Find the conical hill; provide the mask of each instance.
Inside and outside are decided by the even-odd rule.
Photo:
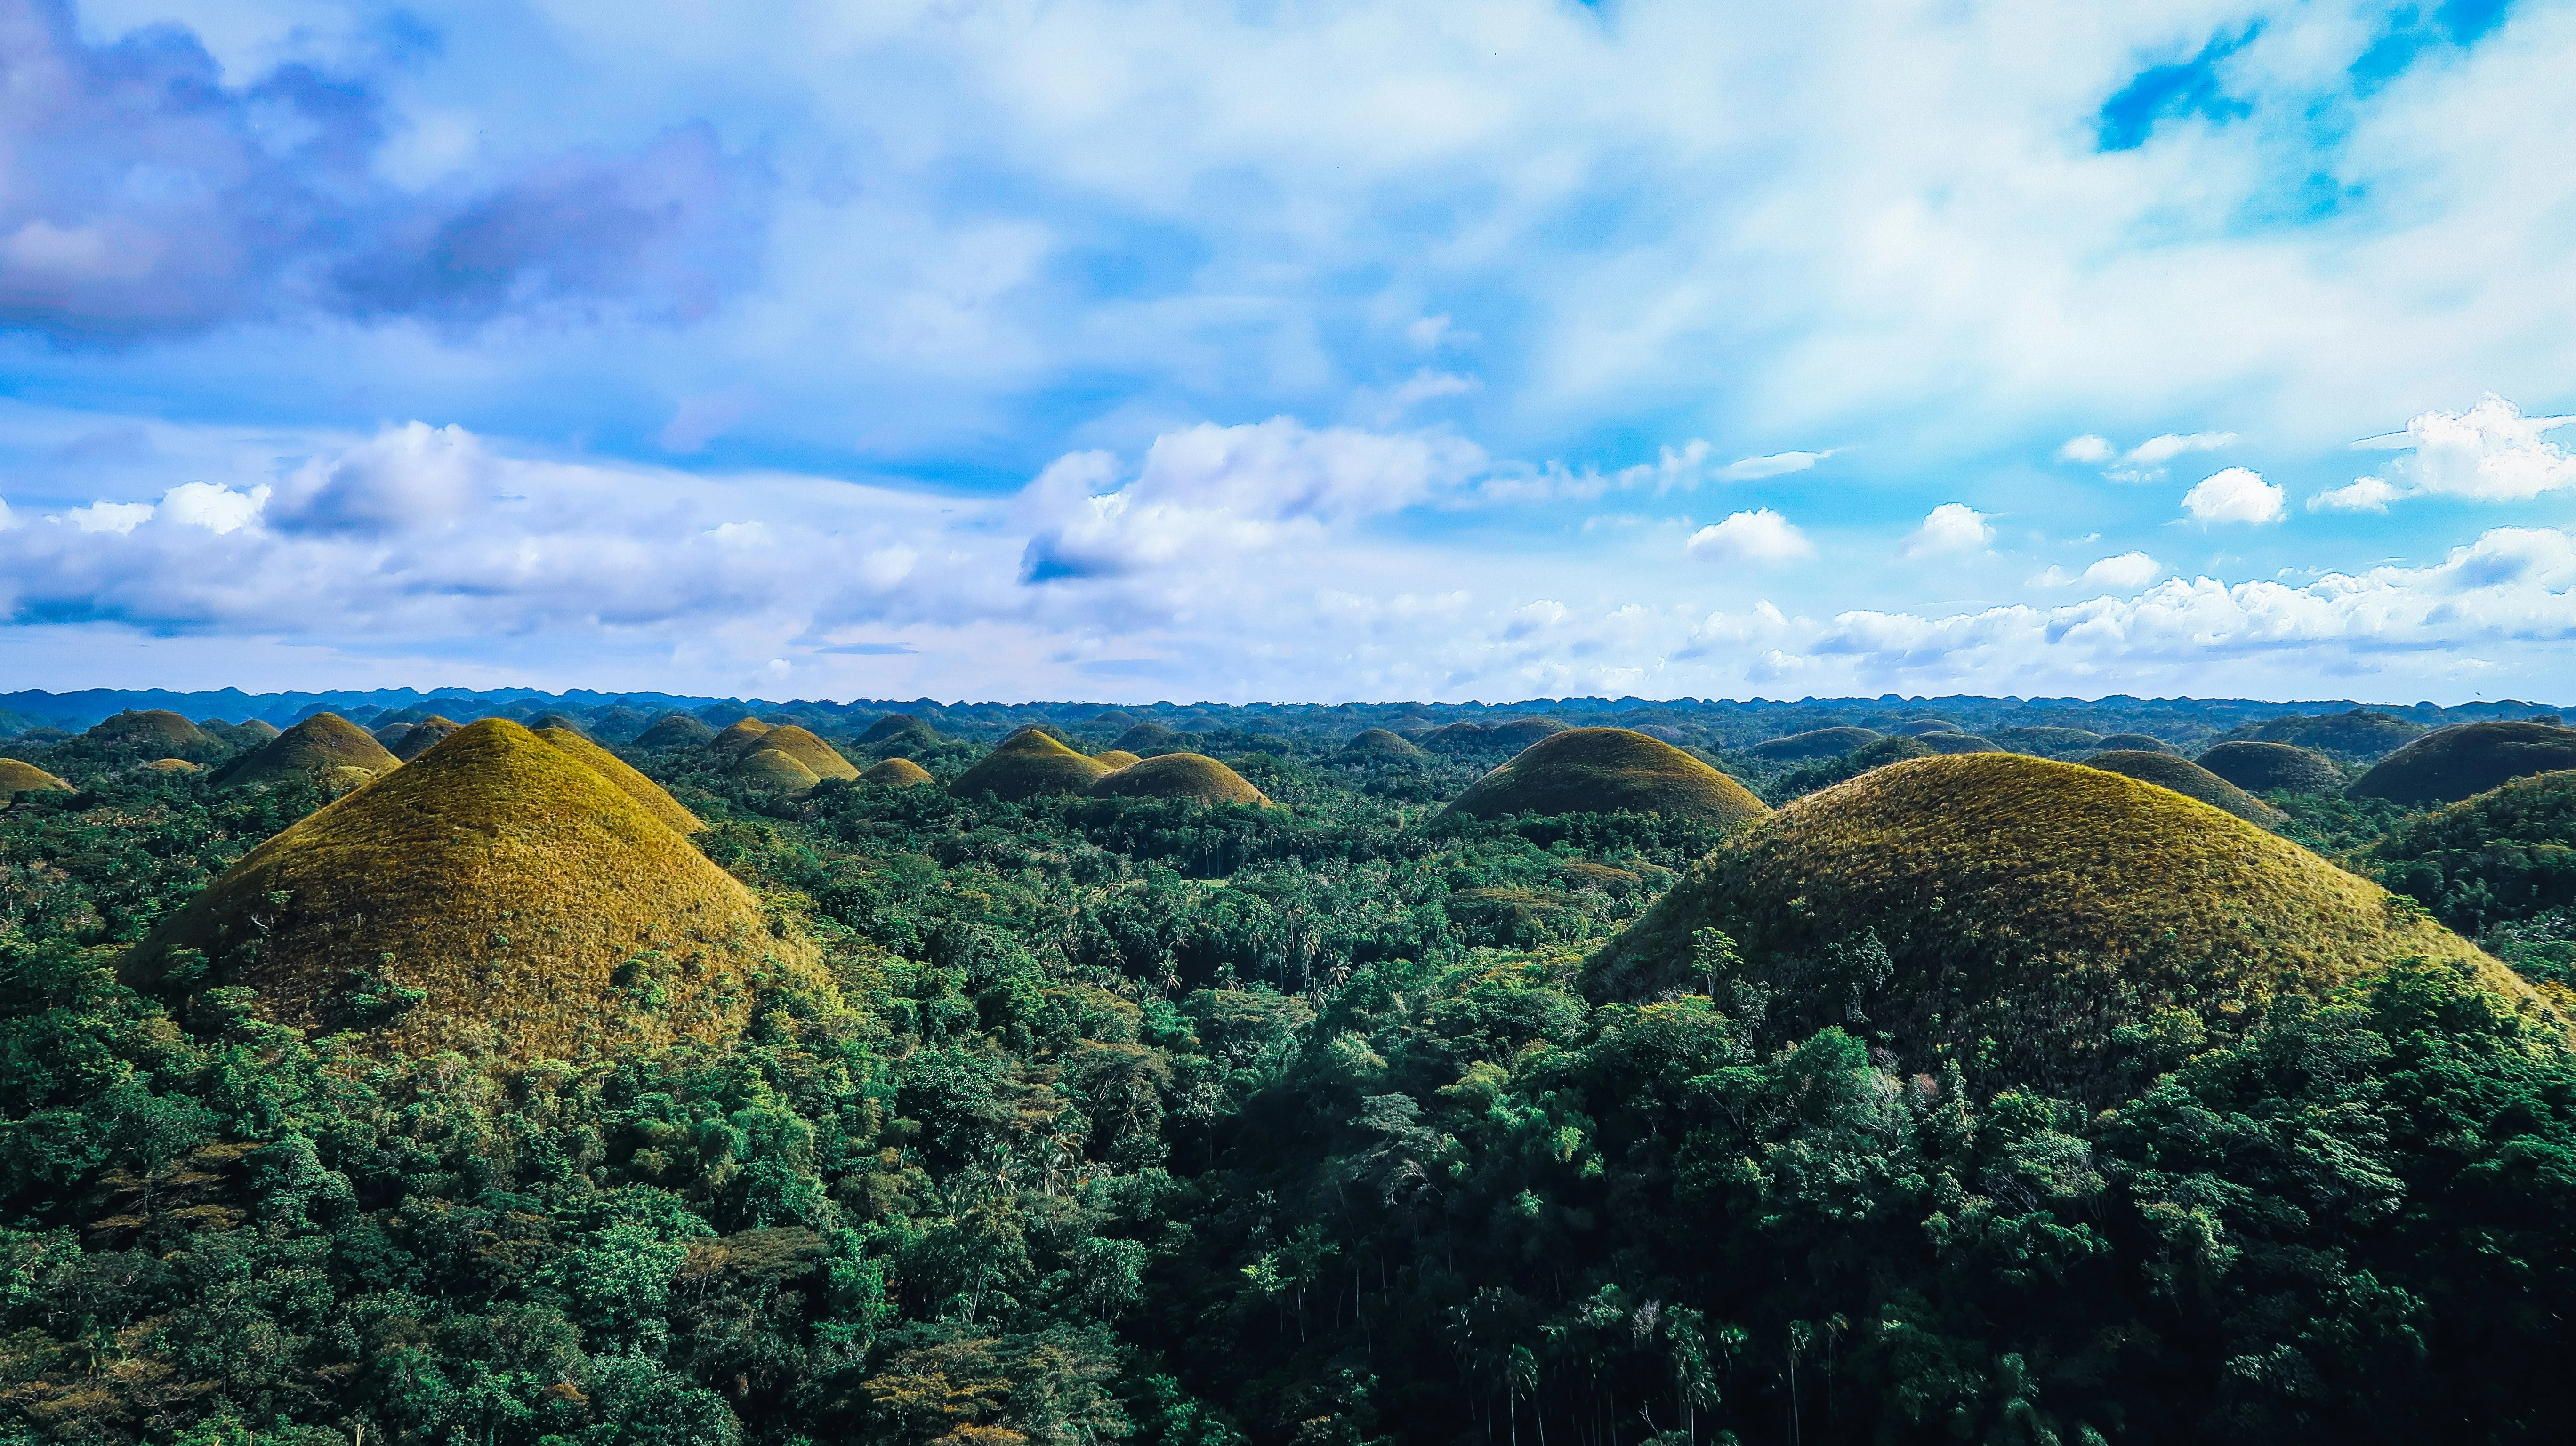
[[[1830,1024],[1887,1040],[1909,1070],[1936,1069],[1946,1050],[1974,1072],[2091,1097],[2129,1078],[2148,1034],[2181,1048],[2197,1030],[2217,1031],[2279,990],[2319,990],[2411,956],[2464,962],[2495,990],[2529,1003],[2534,996],[2511,972],[2376,885],[2221,810],[2107,770],[1999,753],[1932,757],[1890,765],[1802,799],[1734,835],[1588,965],[1586,987],[1598,997],[1636,999],[1715,985],[1722,1008],[1761,1011],[1783,1039]],[[1705,948],[1704,928],[1728,935],[1741,962]]]
[[[1125,769],[1142,761],[1137,754],[1120,749],[1108,749],[1091,755],[1096,761],[1113,770]]]
[[[1555,733],[1534,743],[1472,785],[1450,807],[1459,814],[1488,818],[1523,813],[1550,815],[1630,811],[1730,823],[1768,813],[1766,806],[1734,779],[1674,746],[1623,728],[1581,728]]]
[[[860,736],[858,742],[863,748],[893,741],[910,740],[933,742],[939,740],[935,729],[918,717],[907,714],[890,714],[876,720]]]
[[[266,1017],[309,1028],[375,1027],[402,1052],[488,1048],[506,1058],[569,1057],[589,1047],[731,1037],[748,1017],[753,977],[819,969],[811,943],[772,935],[752,894],[626,793],[578,759],[506,719],[488,719],[466,727],[412,763],[303,819],[250,853],[128,955],[121,967],[131,981],[168,987],[191,983],[173,969],[202,970],[203,982],[251,986]],[[421,992],[407,1010],[397,1000],[407,989]]]
[[[538,738],[578,760],[618,788],[668,826],[684,834],[702,831],[706,825],[658,784],[596,741],[571,729],[552,727],[535,731]]]
[[[1009,803],[1050,794],[1076,794],[1086,792],[1094,781],[1112,771],[1106,766],[1073,750],[1034,724],[1014,732],[952,783],[949,791],[958,798],[971,799],[989,793]]]
[[[928,784],[934,781],[930,773],[909,759],[894,758],[876,764],[861,773],[861,782],[875,787],[898,788]]]
[[[773,728],[760,737],[757,748],[764,751],[773,750],[791,757],[821,779],[856,780],[860,771],[821,737],[802,727],[790,724]]]
[[[72,791],[72,784],[41,768],[14,758],[0,758],[0,804],[5,804],[21,793],[48,791]]]
[[[336,769],[362,770],[372,776],[398,768],[401,762],[365,731],[336,714],[324,711],[305,719],[227,767],[217,780],[222,786],[271,785],[291,779],[318,780],[338,787],[350,781],[347,774],[331,777]]]
[[[86,736],[104,741],[145,745],[171,751],[220,746],[220,741],[177,712],[155,709],[120,712],[87,730]]]
[[[459,729],[461,725],[439,714],[407,726],[396,741],[387,746],[397,759],[407,762],[416,758]]]
[[[2139,733],[2116,733],[2102,738],[2097,746],[2104,751],[2174,752],[2173,748],[2163,740],[2150,735]]]
[[[1353,761],[1365,761],[1373,759],[1386,759],[1416,761],[1425,758],[1425,752],[1398,734],[1383,728],[1370,728],[1352,737],[1341,750],[1342,758]]]
[[[759,747],[737,759],[728,770],[733,775],[757,787],[776,789],[799,794],[809,791],[819,784],[821,777],[794,756],[778,749]]]
[[[1170,753],[1140,761],[1099,778],[1087,789],[1091,796],[1104,798],[1183,799],[1218,805],[1268,806],[1270,801],[1260,790],[1222,762],[1198,753]]]
[[[714,735],[707,745],[710,751],[722,756],[737,757],[748,753],[758,746],[759,741],[772,730],[772,726],[754,717],[744,717]]]
[[[2083,760],[2084,764],[2170,789],[2221,809],[2248,822],[2266,826],[2280,822],[2285,815],[2271,805],[2191,761],[2170,753],[2135,751],[2114,751],[2095,754]]]
[[[1487,731],[1485,741],[1492,746],[1520,750],[1548,737],[1568,731],[1570,726],[1558,719],[1543,717],[1517,719],[1497,725]]]
[[[2500,786],[2513,778],[2576,767],[2576,730],[2550,723],[2499,720],[2456,725],[2425,734],[2385,757],[2348,788],[2352,795],[2416,804],[2455,802]]]
[[[2213,746],[2197,758],[2198,765],[2231,784],[2252,793],[2279,791],[2316,794],[2338,793],[2345,781],[2341,769],[2327,756],[2294,745],[2259,741],[2233,741]]]
[[[1149,720],[1138,723],[1120,733],[1113,743],[1115,749],[1143,755],[1147,750],[1171,745],[1180,736],[1177,731],[1161,723]]]
[[[634,748],[657,750],[686,746],[703,747],[715,738],[717,732],[703,721],[685,713],[668,713],[654,720],[633,742]]]
[[[1870,729],[1853,726],[1835,726],[1801,732],[1756,743],[1745,751],[1762,758],[1785,761],[1804,761],[1813,759],[1842,757],[1878,739],[1881,735]]]

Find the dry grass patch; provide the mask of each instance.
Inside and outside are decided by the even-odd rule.
[[[2279,823],[2285,817],[2278,809],[2193,762],[2172,754],[2137,751],[2116,751],[2097,754],[2082,761],[2087,765],[2176,791],[2252,823],[2267,826]]]
[[[1169,753],[1139,762],[1100,777],[1088,787],[1091,797],[1113,798],[1188,799],[1210,804],[1271,806],[1265,794],[1222,762],[1196,753]]]
[[[1114,770],[1129,768],[1142,761],[1138,754],[1114,748],[1090,755],[1098,762]]]
[[[368,733],[334,713],[324,712],[309,717],[225,768],[216,781],[223,786],[271,785],[293,779],[327,779],[335,770],[358,769],[375,776],[401,767],[401,761]]]
[[[1005,801],[1018,801],[1050,794],[1076,794],[1088,791],[1092,783],[1111,771],[1106,765],[1073,750],[1035,724],[1014,732],[951,784],[952,795],[970,799],[989,793]]]
[[[569,729],[549,728],[535,731],[538,738],[578,760],[606,779],[668,826],[684,834],[699,832],[707,826],[658,784],[606,748],[585,735]]]
[[[897,758],[882,761],[861,773],[861,782],[873,786],[893,788],[917,786],[934,782],[933,776],[919,765],[908,759]]]
[[[74,791],[71,784],[41,768],[14,758],[0,758],[0,803],[6,803],[21,793],[48,791]]]
[[[1734,779],[1676,747],[1627,729],[1589,728],[1558,732],[1534,744],[1476,782],[1451,805],[1452,812],[1488,818],[1527,813],[1546,815],[1627,811],[1731,822],[1763,815],[1768,807]]]

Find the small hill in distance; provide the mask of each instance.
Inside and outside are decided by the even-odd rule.
[[[169,773],[194,772],[202,766],[184,759],[174,758],[162,758],[145,762],[139,766],[145,770]]]
[[[1486,729],[1485,740],[1489,746],[1510,749],[1516,752],[1554,735],[1569,731],[1570,725],[1558,719],[1545,717],[1517,719]]]
[[[2257,794],[2278,791],[2308,794],[2339,793],[2346,781],[2342,770],[2327,756],[2297,746],[2272,742],[2238,741],[2217,744],[2198,756],[2199,766],[2238,788]]]
[[[2495,992],[2536,1009],[2530,989],[2479,950],[2373,884],[2215,807],[2107,770],[1999,752],[1907,760],[1797,801],[1735,834],[1587,966],[1587,988],[1599,998],[1644,999],[1668,989],[1768,990],[1769,1029],[1795,1039],[1829,1023],[1885,1036],[1906,1070],[1934,1069],[1948,1049],[1973,1071],[2095,1098],[2163,1065],[2148,1037],[2193,1020],[2171,1047],[2227,1030],[2240,1013],[2284,989],[2319,990],[2410,957],[2466,962]],[[1733,955],[1706,948],[1708,928],[1734,940]]]
[[[2364,851],[2365,866],[2384,884],[2418,899],[2451,927],[2474,933],[2576,903],[2576,770],[2529,775],[2411,820]]]
[[[714,735],[707,745],[708,750],[723,757],[739,757],[752,751],[772,729],[771,725],[755,717],[743,717]]]
[[[1899,735],[1919,737],[1939,733],[1963,732],[1955,722],[1944,718],[1928,717],[1901,721],[1888,731]]]
[[[855,780],[859,775],[858,769],[822,738],[803,727],[791,724],[772,728],[759,736],[753,752],[776,752],[791,758],[820,779]]]
[[[792,755],[776,749],[757,748],[736,759],[726,771],[756,787],[798,794],[808,792],[820,784],[820,776]]]
[[[268,786],[291,780],[315,781],[335,789],[345,789],[400,767],[402,762],[366,732],[333,712],[314,714],[222,769],[215,781],[221,787]]]
[[[2223,810],[2250,823],[2268,826],[2280,822],[2285,817],[2278,809],[2197,764],[2173,754],[2137,751],[2117,751],[2097,754],[2083,761],[2087,765],[2167,788]]]
[[[632,747],[650,751],[658,751],[689,747],[704,747],[716,737],[716,731],[705,722],[685,713],[672,712],[656,717],[633,741]]]
[[[227,746],[238,749],[252,749],[279,735],[280,729],[262,719],[252,718],[240,724],[232,724],[220,719],[201,720],[198,725],[201,730]]]
[[[1726,824],[1762,815],[1768,808],[1736,780],[1670,744],[1624,729],[1590,728],[1559,731],[1529,746],[1472,785],[1449,806],[1453,812],[1472,817],[1492,818],[1525,813],[1545,815],[1619,812],[1656,813]]]
[[[2488,791],[2518,777],[2576,767],[2576,731],[2552,722],[2499,720],[2456,725],[2425,734],[2386,757],[2350,785],[2348,792],[2355,797],[2384,799],[2403,804],[2450,803]]]
[[[1354,736],[1343,746],[1338,756],[1346,760],[1361,761],[1376,759],[1410,761],[1418,761],[1426,757],[1425,752],[1398,734],[1383,728],[1370,728]]]
[[[87,730],[87,737],[107,742],[150,747],[170,752],[222,747],[221,741],[178,713],[159,709],[122,711]]]
[[[2363,762],[2378,760],[2428,732],[2425,726],[2376,710],[2357,708],[2342,713],[2319,715],[2297,715],[2270,719],[2233,729],[2219,741],[2255,741],[2287,743]]]
[[[1144,755],[1154,750],[1172,747],[1181,736],[1179,731],[1160,723],[1148,721],[1138,723],[1120,733],[1112,745],[1115,750]]]
[[[534,731],[537,738],[575,758],[621,790],[668,827],[685,834],[702,831],[707,825],[654,781],[586,735],[568,728],[551,727]]]
[[[15,758],[0,758],[0,804],[6,804],[22,793],[53,791],[69,792],[74,790],[70,783],[43,769]]]
[[[410,762],[459,729],[461,725],[439,714],[403,727],[398,738],[386,745],[398,760]]]
[[[1112,771],[1105,765],[1073,750],[1042,728],[1032,725],[1012,733],[949,786],[953,796],[970,800],[988,793],[1007,803],[1048,795],[1087,793],[1093,782]]]
[[[919,765],[908,759],[894,758],[877,763],[863,772],[860,781],[866,785],[889,788],[911,787],[934,782],[933,776]]]
[[[1183,752],[1160,755],[1105,774],[1090,784],[1087,790],[1092,797],[1135,799],[1185,799],[1213,805],[1269,806],[1270,802],[1262,792],[1222,762],[1203,755]]]
[[[567,1058],[628,1042],[730,1038],[749,1016],[754,980],[820,969],[812,944],[772,934],[753,895],[628,794],[568,752],[501,718],[466,727],[411,764],[307,817],[255,849],[127,955],[119,969],[141,986],[184,993],[209,984],[249,984],[267,1018],[316,1030],[360,1028],[407,1054],[454,1048],[512,1059]]]
[[[1983,736],[1970,734],[1953,729],[1941,729],[1906,735],[1936,753],[1945,755],[1971,753],[2008,751]]]
[[[1141,761],[1138,755],[1124,750],[1109,749],[1090,755],[1098,762],[1114,770],[1123,770]]]
[[[1745,751],[1757,757],[1780,761],[1808,761],[1821,758],[1839,758],[1877,741],[1882,735],[1871,729],[1855,726],[1833,726],[1774,738],[1753,744]]]
[[[940,742],[940,736],[931,725],[914,715],[898,713],[879,718],[860,735],[858,743],[862,748],[914,739],[926,742]]]
[[[2162,740],[2151,735],[2140,733],[2115,733],[2102,738],[2097,746],[2102,751],[2155,752],[2174,752],[2173,748]]]
[[[2100,751],[2105,747],[2103,736],[2085,729],[2051,726],[2025,726],[1993,729],[1984,736],[2003,750],[2050,757],[2056,757]]]

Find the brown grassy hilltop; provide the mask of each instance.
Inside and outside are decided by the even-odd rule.
[[[2196,761],[2203,768],[2232,785],[2252,793],[2279,791],[2321,794],[2339,792],[2345,782],[2342,770],[2327,756],[2294,745],[2259,741],[2236,741],[2217,744],[2201,754]]]
[[[2576,768],[2576,731],[2553,723],[2499,720],[2449,726],[2418,737],[2379,761],[2348,788],[2350,795],[2415,804],[2456,802],[2497,787],[2516,777]]]
[[[397,759],[407,762],[416,758],[459,729],[461,725],[440,715],[434,715],[404,729],[398,738],[387,746]]]
[[[717,733],[706,744],[708,750],[721,756],[738,757],[748,753],[758,746],[765,735],[772,731],[773,726],[754,717],[744,717]]]
[[[1114,748],[1092,754],[1094,760],[1113,770],[1125,769],[1142,761],[1138,754]]]
[[[1870,729],[1853,726],[1834,726],[1773,738],[1754,744],[1746,751],[1760,758],[1787,761],[1804,761],[1813,759],[1844,756],[1879,739],[1881,735]]]
[[[669,827],[684,834],[699,832],[707,826],[657,783],[590,738],[571,729],[549,728],[535,731],[537,737],[579,761],[624,792]]]
[[[1271,806],[1265,794],[1222,762],[1196,753],[1171,753],[1144,760],[1100,777],[1088,787],[1091,797],[1113,798],[1188,799],[1210,804]]]
[[[1800,800],[1738,833],[1590,962],[1586,985],[1597,997],[1639,999],[1704,985],[1715,966],[1722,1005],[1742,986],[1770,991],[1770,1022],[1792,1033],[1835,1023],[1888,1041],[1910,1069],[1934,1069],[1945,1053],[1969,1067],[2078,1093],[2104,1088],[2151,1048],[2139,1031],[2171,1042],[2222,1030],[2280,990],[2320,990],[2410,956],[2468,962],[2493,989],[2538,1009],[2537,997],[2511,972],[2376,885],[2217,808],[2106,770],[2009,754],[1975,754],[1899,762]],[[1735,941],[1740,964],[1694,952],[1699,929],[1718,929]]]
[[[752,894],[626,793],[572,755],[505,719],[470,724],[417,760],[312,814],[254,850],[125,957],[121,971],[144,986],[185,987],[181,971],[203,967],[205,982],[251,986],[266,1017],[309,1028],[368,1027],[382,1010],[384,1043],[407,1053],[488,1049],[506,1058],[566,1057],[623,1043],[730,1037],[747,1018],[754,980],[819,969],[811,943],[772,935]],[[404,989],[422,991],[409,1009],[386,1003]]]
[[[1730,823],[1769,812],[1762,802],[1732,778],[1676,747],[1627,729],[1583,727],[1555,733],[1530,746],[1476,782],[1450,805],[1452,812],[1487,819],[1520,813],[1650,812]]]
[[[1378,758],[1417,761],[1426,757],[1425,752],[1398,734],[1383,728],[1370,728],[1352,737],[1341,750],[1341,757],[1356,761]]]
[[[2103,751],[2173,752],[2172,746],[2153,736],[2140,733],[2116,733],[2103,738],[2097,746]]]
[[[2278,809],[2193,762],[2169,753],[2134,751],[2115,751],[2096,754],[2083,760],[2084,764],[2173,790],[2251,822],[2267,826],[2278,823],[2285,817]]]
[[[646,750],[659,750],[680,747],[704,747],[716,737],[716,731],[701,720],[683,713],[667,713],[655,719],[633,742],[634,747]]]
[[[728,770],[733,775],[757,786],[801,794],[815,788],[820,783],[820,776],[789,753],[764,747],[755,749],[738,759]]]
[[[202,766],[184,759],[172,758],[162,758],[145,762],[140,767],[149,771],[171,773],[196,771]]]
[[[801,726],[784,725],[772,728],[760,736],[755,751],[775,751],[792,758],[820,779],[856,780],[860,771],[823,739]]]
[[[0,758],[0,804],[5,804],[21,793],[48,791],[74,791],[71,784],[43,769],[15,758]]]
[[[879,718],[860,735],[858,742],[861,747],[870,747],[891,741],[908,740],[936,742],[939,736],[931,726],[917,716],[897,713]]]
[[[87,730],[86,736],[110,742],[145,745],[174,752],[185,749],[219,747],[221,741],[178,713],[155,709],[120,712]]]
[[[882,761],[861,773],[861,782],[872,786],[894,788],[915,786],[935,782],[930,773],[909,759],[896,758]]]
[[[1032,724],[1013,733],[958,778],[949,789],[958,798],[971,799],[989,793],[1005,801],[1020,801],[1048,794],[1085,793],[1094,781],[1111,771],[1106,765],[1076,752],[1038,726]]]
[[[312,779],[337,787],[365,781],[346,774],[334,775],[335,770],[362,770],[370,776],[395,770],[402,763],[369,734],[336,714],[323,711],[306,719],[224,768],[216,780],[221,786],[270,785],[293,779]]]

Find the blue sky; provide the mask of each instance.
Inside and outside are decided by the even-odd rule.
[[[0,670],[23,687],[495,683],[819,695],[1224,699],[1938,693],[2574,698],[2576,410],[2574,5],[1874,4],[1761,12],[1691,3],[606,5],[0,1]]]

